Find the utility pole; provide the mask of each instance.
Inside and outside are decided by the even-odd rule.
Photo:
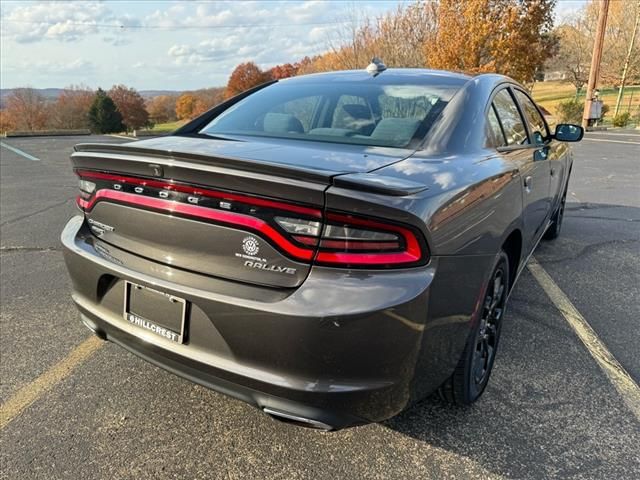
[[[637,2],[635,22],[630,42],[624,65],[618,94],[615,108],[614,113],[614,118],[618,115],[620,106],[622,99],[627,77],[628,69],[631,57],[634,50],[633,48],[634,46],[636,35],[640,21],[640,0]]]
[[[603,47],[606,24],[609,5],[609,0],[600,0],[600,7],[596,32],[592,56],[589,79],[586,94],[585,105],[583,114],[582,127],[586,129],[591,109],[593,94],[598,80]]]

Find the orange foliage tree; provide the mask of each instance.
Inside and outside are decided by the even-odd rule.
[[[44,99],[34,88],[18,88],[13,90],[6,100],[6,104],[5,115],[10,119],[12,124],[16,130],[24,130],[29,131],[40,130],[46,127],[48,117],[48,109]]]
[[[8,111],[4,110],[0,110],[0,134],[9,131],[15,130],[15,124],[13,120],[7,112]]]
[[[133,88],[129,88],[123,85],[117,85],[112,87],[108,94],[115,104],[122,117],[122,121],[128,130],[133,130],[138,129],[149,124],[149,114],[146,109],[144,100],[140,94]]]
[[[200,105],[196,96],[191,93],[184,93],[177,99],[175,108],[175,112],[178,119],[183,120],[194,118],[202,108],[202,105]]]
[[[276,80],[292,77],[297,75],[299,64],[284,63],[286,64],[277,65],[273,67],[266,72],[266,76],[271,79]]]
[[[175,106],[176,108],[176,97],[168,95],[159,95],[147,101],[147,111],[149,112],[149,116],[152,122],[156,124],[169,122],[176,120]]]
[[[234,96],[260,84],[263,83],[269,79],[268,75],[264,72],[253,62],[247,62],[239,65],[234,69],[229,79],[225,92],[225,98],[229,98]]]
[[[555,54],[555,38],[551,33],[555,0],[466,0],[462,2],[455,0],[440,0],[438,11],[438,25],[435,41],[427,43],[424,47],[425,55],[428,65],[433,68],[459,71],[473,74],[489,72],[495,72],[507,75],[521,82],[532,82],[546,60]]]
[[[93,101],[95,93],[89,88],[85,86],[72,86],[66,88],[61,92],[51,110],[51,117],[50,122],[52,127],[59,129],[82,129],[89,128],[88,112]]]

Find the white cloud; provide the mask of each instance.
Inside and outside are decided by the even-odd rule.
[[[252,60],[265,69],[281,63],[291,62],[326,51],[327,41],[336,30],[335,19],[346,19],[349,4],[338,1],[299,1],[203,2],[169,1],[157,2],[134,0],[108,1],[27,2],[2,0],[2,36],[0,62],[3,73],[3,87],[26,85],[50,87],[82,82],[93,86],[125,83],[140,89],[191,89],[225,84],[233,68],[239,63]],[[355,5],[361,10],[376,14],[394,7],[388,2],[361,2]],[[93,60],[93,64],[78,59]],[[131,27],[122,29],[119,25]]]
[[[49,60],[29,61],[24,61],[4,67],[7,71],[28,71],[34,76],[55,76],[71,74],[86,74],[96,68],[92,62],[78,58],[71,61],[53,61]]]
[[[221,2],[200,4],[189,14],[182,9],[181,15],[175,15],[175,8],[184,6],[173,6],[163,11],[157,10],[145,20],[145,24],[158,24],[191,30],[196,27],[200,38],[206,34],[207,39],[192,43],[181,42],[170,46],[167,53],[177,65],[201,66],[214,64],[217,69],[228,71],[241,62],[251,60],[266,68],[279,63],[294,62],[307,55],[311,56],[325,51],[327,39],[335,29],[336,4],[314,0],[301,3],[283,2],[268,3],[260,2]]]
[[[75,41],[84,36],[97,33],[107,25],[112,25],[116,27],[111,31],[115,34],[105,38],[109,43],[122,44],[122,34],[117,27],[121,25],[132,27],[139,24],[138,20],[127,14],[115,14],[105,3],[93,2],[53,2],[47,3],[25,4],[14,8],[2,17],[3,35],[13,39],[19,43],[27,43],[48,40],[57,40],[65,42]]]

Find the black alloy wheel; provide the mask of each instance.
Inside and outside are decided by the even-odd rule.
[[[468,405],[474,402],[480,397],[487,385],[494,363],[498,346],[504,313],[509,290],[509,259],[503,250],[499,255],[491,276],[486,288],[480,313],[455,372],[440,389],[440,394],[446,401],[459,405]]]

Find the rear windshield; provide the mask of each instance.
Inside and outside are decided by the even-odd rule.
[[[299,83],[283,81],[269,86],[247,97],[220,114],[199,133],[215,136],[248,136],[308,140],[360,145],[395,147],[406,147],[414,140],[422,138],[459,87],[451,84],[435,85],[390,84],[355,82],[309,82]]]

